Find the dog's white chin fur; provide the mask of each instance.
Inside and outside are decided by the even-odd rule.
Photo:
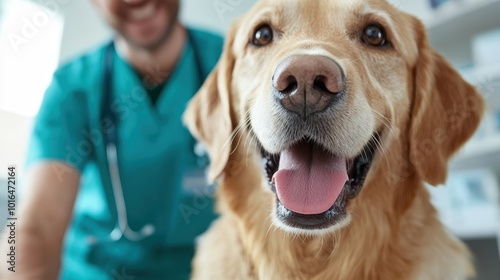
[[[310,230],[306,229],[302,229],[290,226],[284,223],[275,216],[277,215],[273,213],[272,216],[273,225],[280,229],[284,231],[295,235],[308,236],[321,236],[333,233],[347,226],[351,221],[351,214],[346,214],[346,217],[341,220],[335,224],[327,228],[319,229],[312,229]]]

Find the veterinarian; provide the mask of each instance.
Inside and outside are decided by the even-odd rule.
[[[205,230],[215,217],[210,189],[203,180],[203,170],[208,165],[207,158],[182,123],[181,116],[189,99],[195,94],[217,61],[222,50],[222,39],[212,34],[184,27],[178,22],[179,0],[146,1],[142,0],[92,0],[93,5],[116,32],[113,40],[75,59],[58,69],[47,91],[35,123],[28,158],[30,173],[26,183],[28,188],[18,220],[16,247],[16,272],[9,272],[0,279],[126,279],[188,279],[194,248],[194,239]],[[1,274],[8,270],[2,266]]]

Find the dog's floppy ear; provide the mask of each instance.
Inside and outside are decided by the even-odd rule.
[[[217,177],[223,173],[229,158],[231,148],[229,139],[233,129],[233,124],[231,110],[231,80],[235,59],[232,51],[232,47],[236,30],[235,24],[229,32],[225,43],[223,52],[219,61],[198,92],[190,101],[183,117],[185,123],[193,135],[197,139],[206,146],[211,162],[208,177],[210,181],[214,181]]]
[[[420,21],[416,21],[415,26],[419,48],[419,55],[415,72],[415,76],[411,117],[411,125],[409,133],[410,159],[418,174],[425,181],[433,185],[445,183],[447,172],[447,164],[449,159],[473,134],[480,122],[484,107],[483,100],[474,87],[469,84],[450,66],[448,62],[430,47],[426,37],[424,26]]]

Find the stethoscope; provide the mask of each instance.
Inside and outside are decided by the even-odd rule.
[[[117,149],[118,136],[117,123],[117,117],[112,108],[113,76],[114,55],[115,51],[113,40],[107,47],[105,52],[104,63],[103,88],[103,104],[101,116],[101,120],[106,120],[106,128],[102,127],[103,139],[105,145],[108,170],[112,187],[112,191],[116,207],[117,221],[113,229],[108,236],[100,238],[93,236],[87,238],[88,243],[93,244],[107,242],[115,242],[125,238],[131,241],[141,241],[149,237],[154,234],[156,229],[154,225],[150,223],[146,224],[138,231],[131,229],[128,223],[127,209],[124,197],[118,164]],[[194,148],[194,152],[199,157],[206,157],[204,148],[197,143]],[[195,51],[196,64],[200,79],[203,77],[201,64]],[[187,40],[192,41],[189,35]]]

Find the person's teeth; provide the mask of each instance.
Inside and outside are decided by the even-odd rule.
[[[150,3],[143,6],[143,7],[132,10],[131,14],[131,18],[134,20],[142,20],[146,19],[150,17],[154,14],[155,10],[155,8],[154,3]]]

